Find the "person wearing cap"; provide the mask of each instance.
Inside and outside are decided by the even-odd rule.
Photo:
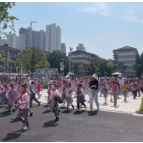
[[[97,77],[98,79],[97,75],[93,75],[92,78],[92,79],[89,84],[89,88],[88,92],[90,95],[90,109],[93,110],[93,100],[94,100],[97,107],[97,110],[99,110],[98,94],[98,82]],[[90,76],[89,78],[91,78]]]

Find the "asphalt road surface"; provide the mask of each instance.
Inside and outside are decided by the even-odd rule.
[[[25,132],[20,130],[22,123],[16,120],[15,121],[16,113],[11,115],[7,114],[5,107],[0,108],[0,141],[23,142],[41,142],[45,141],[46,142],[50,141],[59,142],[69,142],[67,141],[74,142],[112,142],[131,142],[129,141],[136,142],[143,141],[143,123],[142,125],[143,117],[134,116],[130,114],[115,113],[99,111],[99,112],[96,111],[92,112],[81,110],[80,112],[76,112],[76,110],[70,110],[68,111],[64,108],[61,109],[60,120],[57,122],[54,121],[55,118],[53,113],[48,109],[50,108],[42,104],[39,108],[36,104],[32,109],[34,113],[33,117],[29,117],[29,121],[30,123],[31,129]]]

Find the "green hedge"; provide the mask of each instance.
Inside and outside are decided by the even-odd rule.
[[[140,107],[140,111],[143,111],[143,96],[142,98]]]

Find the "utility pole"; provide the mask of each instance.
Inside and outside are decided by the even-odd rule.
[[[71,53],[73,50],[74,49],[70,47],[69,58],[69,72],[71,72]]]
[[[60,65],[61,77],[64,70],[64,62],[60,62]]]

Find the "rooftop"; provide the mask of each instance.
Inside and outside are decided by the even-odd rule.
[[[125,46],[116,50],[123,50],[132,49],[136,49],[136,48],[129,46]]]

